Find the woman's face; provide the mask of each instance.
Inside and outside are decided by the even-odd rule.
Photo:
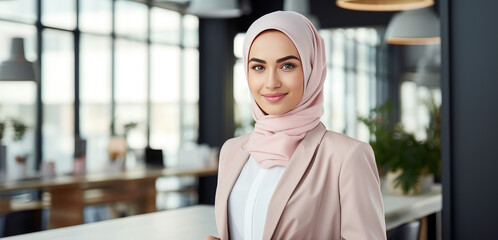
[[[275,30],[269,30],[260,34],[253,42],[249,52],[248,71],[248,80],[251,93],[259,107],[267,114],[272,115],[281,115],[291,110],[298,105],[302,98],[304,87],[304,79],[301,61],[298,51],[292,41],[282,32]]]

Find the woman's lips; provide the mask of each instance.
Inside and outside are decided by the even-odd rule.
[[[283,98],[284,98],[287,93],[272,93],[268,94],[263,94],[263,96],[267,101],[271,102],[275,103],[273,102],[277,102],[279,101]]]

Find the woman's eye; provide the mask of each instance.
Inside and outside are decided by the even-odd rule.
[[[283,70],[287,69],[291,69],[295,67],[295,65],[291,64],[284,64],[282,67],[282,69],[285,69]]]
[[[264,67],[260,65],[256,65],[251,68],[257,71],[261,71],[264,70]]]

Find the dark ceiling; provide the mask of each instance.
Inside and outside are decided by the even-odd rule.
[[[387,26],[392,16],[395,12],[378,12],[356,11],[341,8],[336,5],[334,0],[309,0],[311,13],[319,18],[321,28],[359,27],[374,26]],[[254,21],[261,16],[267,13],[283,9],[283,4],[284,0],[274,0],[270,1],[266,0],[250,0],[252,10],[250,15],[240,18],[239,31],[245,31],[250,25]],[[438,7],[437,0],[434,6],[437,13]]]
[[[336,5],[335,0],[309,0],[311,13],[319,18],[321,28],[361,27],[383,27],[387,26],[392,16],[395,12],[381,12],[355,11],[341,8]],[[242,4],[249,2],[252,9],[249,14],[235,20],[239,32],[245,32],[252,22],[263,15],[275,11],[283,9],[283,4],[284,0],[238,0]],[[188,6],[188,0],[153,0],[151,4],[161,7],[185,13]],[[434,10],[438,14],[439,5],[438,2],[440,0],[435,0]],[[152,0],[134,0],[132,1],[147,2]]]

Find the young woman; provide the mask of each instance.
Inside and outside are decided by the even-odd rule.
[[[228,140],[221,148],[215,210],[217,227],[221,239],[367,239],[386,239],[383,205],[378,174],[372,149],[369,145],[339,133],[328,131],[320,121],[323,110],[323,86],[326,75],[326,64],[324,42],[310,21],[298,13],[278,11],[265,15],[253,23],[246,33],[243,52],[247,78],[253,101],[252,115],[256,121],[254,132],[246,135]],[[206,239],[218,239],[213,236]]]

